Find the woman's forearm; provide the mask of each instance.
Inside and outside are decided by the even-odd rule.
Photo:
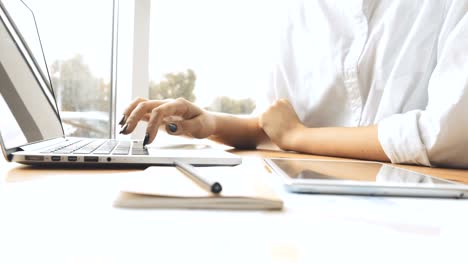
[[[215,120],[215,131],[213,135],[209,137],[210,139],[220,143],[242,149],[255,149],[257,145],[266,140],[267,140],[267,136],[259,126],[257,117],[243,116],[237,116],[218,113],[212,113]]]
[[[286,145],[289,150],[319,155],[343,157],[368,160],[385,161],[389,161],[380,144],[378,138],[377,126],[369,126],[367,127],[334,127],[312,128],[303,128],[298,131],[293,133],[289,141]]]

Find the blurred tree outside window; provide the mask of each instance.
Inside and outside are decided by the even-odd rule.
[[[51,66],[52,83],[55,91],[58,104],[65,125],[71,126],[68,134],[72,136],[93,137],[106,137],[109,131],[108,126],[108,122],[110,107],[110,83],[105,81],[103,78],[98,78],[94,76],[89,67],[84,61],[82,55],[77,54],[72,58],[64,61],[58,60],[54,61]]]
[[[151,4],[149,75],[150,79],[149,90],[150,98],[159,99],[183,97],[208,110],[213,111],[236,114],[249,114],[255,109],[257,97],[265,95],[268,75],[270,71],[274,46],[272,40],[275,36],[277,13],[277,8],[282,0],[152,0]]]
[[[176,98],[183,97],[189,101],[194,102],[196,98],[194,92],[196,76],[193,70],[189,69],[185,72],[173,73],[169,73],[165,75],[163,80],[157,83],[150,81],[149,89],[149,98],[158,100],[170,98]]]
[[[171,73],[166,74],[164,79],[158,83],[150,82],[149,89],[149,98],[152,99],[158,100],[182,97],[192,102],[195,102],[196,97],[194,93],[196,76],[193,70],[189,69],[185,72]],[[205,109],[212,111],[234,114],[250,114],[255,108],[255,102],[252,98],[242,99],[234,99],[227,96],[217,96],[209,106],[205,107]]]
[[[250,98],[244,99],[235,99],[225,96],[216,97],[210,106],[206,107],[207,110],[226,113],[235,114],[249,114],[254,110],[256,105],[254,100]]]

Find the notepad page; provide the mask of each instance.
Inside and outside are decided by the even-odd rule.
[[[149,167],[145,170],[141,172],[135,172],[131,174],[123,184],[121,191],[131,193],[157,196],[178,197],[207,197],[220,196],[209,192],[208,192],[197,184],[175,167]],[[220,182],[223,188],[221,196],[225,197],[258,196],[251,181],[245,173],[236,167],[205,167],[201,168],[197,168],[198,172],[206,179],[213,182],[216,181]]]

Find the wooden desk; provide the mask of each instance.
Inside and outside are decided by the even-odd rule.
[[[2,160],[0,164],[0,263],[272,263],[446,263],[466,261],[464,241],[468,234],[468,200],[344,196],[332,195],[301,195],[284,192],[272,176],[272,183],[286,203],[282,212],[259,212],[192,210],[132,210],[112,208],[121,173],[133,170],[87,170],[37,169],[15,164],[7,163]],[[467,182],[468,172],[460,170],[417,168],[405,166],[431,175]],[[320,157],[272,151],[244,151],[236,150],[235,153],[248,157],[255,156],[316,158]]]

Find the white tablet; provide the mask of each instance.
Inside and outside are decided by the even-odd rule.
[[[282,158],[271,158],[265,160],[275,173],[279,175],[284,182],[286,189],[293,192],[306,193],[319,193],[342,194],[395,196],[443,197],[463,198],[468,197],[468,185],[458,183],[426,175],[378,162],[356,161],[338,161]]]

